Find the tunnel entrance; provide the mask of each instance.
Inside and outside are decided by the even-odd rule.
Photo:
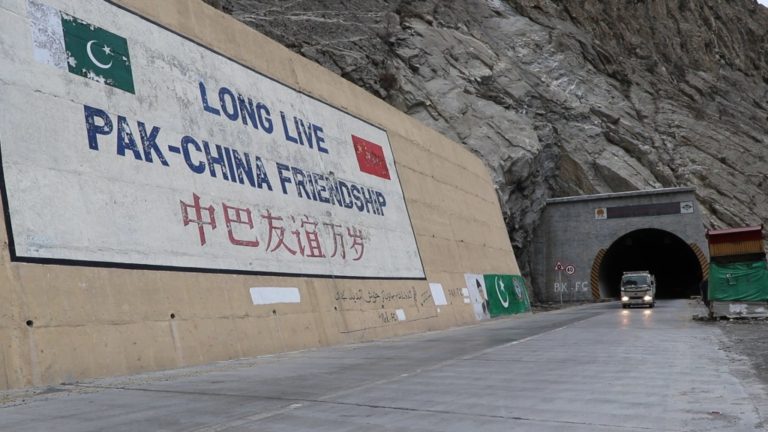
[[[687,298],[698,293],[698,286],[702,278],[702,268],[696,255],[689,245],[672,233],[658,229],[641,229],[624,234],[608,248],[600,265],[599,276],[603,297],[616,298],[620,297],[620,282],[623,272],[648,270],[656,276],[657,298]]]

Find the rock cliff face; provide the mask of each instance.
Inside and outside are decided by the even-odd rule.
[[[752,0],[450,0],[210,0],[250,26],[337,73],[476,152],[487,163],[495,178],[512,240],[524,272],[527,267],[529,239],[547,197],[678,186],[694,186],[710,227],[763,223],[768,216],[768,10]]]

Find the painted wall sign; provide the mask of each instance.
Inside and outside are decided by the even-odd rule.
[[[485,280],[483,274],[471,274],[467,273],[465,276],[465,280],[469,294],[476,320],[482,320],[490,318],[488,310],[488,297],[485,286]]]
[[[680,214],[690,214],[694,212],[694,206],[692,201],[686,201],[684,202],[673,202],[646,204],[620,206],[604,208],[599,208],[595,210],[595,219],[611,219],[637,217],[646,217],[667,215]]]
[[[0,6],[0,51],[4,52],[0,67],[0,148],[7,217],[14,259],[219,270],[264,273],[383,278],[425,278],[386,131],[266,77],[109,3],[67,0],[3,2]]]
[[[480,320],[503,315],[507,315],[530,311],[530,303],[523,277],[519,275],[495,274],[472,274],[466,273],[465,278],[472,302],[476,318]]]
[[[486,289],[488,296],[488,308],[491,317],[503,315],[508,315],[530,311],[530,303],[522,276],[516,275],[490,274],[484,275]]]

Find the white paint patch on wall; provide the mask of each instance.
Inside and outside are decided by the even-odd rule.
[[[442,285],[438,283],[429,283],[429,287],[432,295],[432,297],[436,306],[444,305],[448,304]]]
[[[301,298],[299,289],[294,287],[252,287],[250,291],[251,298],[254,305],[262,305],[286,303],[301,303]]]
[[[745,304],[733,303],[729,305],[729,309],[730,313],[735,314],[744,314],[748,313],[748,306]]]
[[[402,309],[397,309],[395,312],[396,315],[398,320],[400,321],[404,321],[406,320],[406,316],[404,310]]]
[[[471,302],[471,300],[468,288],[461,288],[461,292],[463,297],[463,302],[466,304],[470,304]]]
[[[47,5],[34,2],[28,2],[28,15],[32,24],[31,28],[33,43],[33,53],[36,60],[41,63],[50,65],[63,70],[67,70],[67,60],[66,51],[63,42],[64,36],[59,11]]]

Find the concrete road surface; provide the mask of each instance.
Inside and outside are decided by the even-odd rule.
[[[51,387],[31,397],[19,392],[0,394],[6,400],[0,408],[0,431],[113,431],[209,431],[524,431],[766,431],[768,399],[765,386],[756,380],[747,361],[719,349],[723,336],[717,326],[691,321],[692,307],[684,300],[660,302],[655,310],[623,310],[616,304],[599,304],[485,323],[474,326],[378,342],[213,364],[203,367]]]

